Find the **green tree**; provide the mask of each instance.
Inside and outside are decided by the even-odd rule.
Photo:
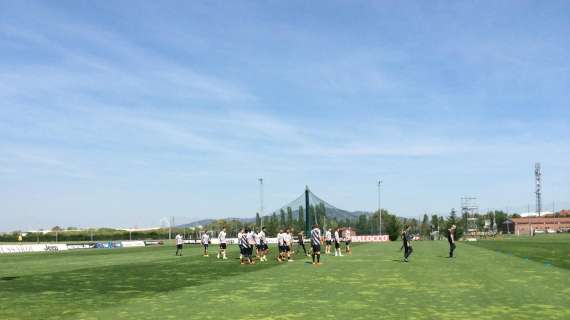
[[[260,227],[261,225],[262,220],[258,211],[256,214],[256,227]]]
[[[304,230],[305,228],[305,215],[303,206],[299,206],[298,211],[298,219],[297,221],[298,225],[297,229],[300,230]]]
[[[508,219],[508,214],[505,212],[500,210],[496,210],[493,212],[495,217],[496,229],[497,231],[502,230],[502,228],[504,224]]]
[[[270,221],[270,217],[268,216],[263,216],[262,218],[263,226],[266,227],[269,225]]]
[[[314,206],[312,205],[310,205],[309,208],[309,225],[311,226],[315,223],[316,219],[316,211]]]
[[[382,216],[383,224],[383,230],[384,228],[386,234],[388,234],[391,241],[395,241],[399,239],[402,228],[402,224],[400,220],[394,215],[387,213],[382,212]]]
[[[366,214],[362,214],[360,215],[359,216],[356,225],[357,232],[361,234],[369,234],[368,227],[368,217]]]
[[[452,225],[456,225],[456,239],[460,239],[463,235],[464,231],[463,224],[459,223],[462,222],[457,216],[456,211],[452,209],[448,218],[445,224],[445,229],[443,232],[444,235],[447,235],[449,233],[448,229],[450,229]]]
[[[279,227],[280,228],[284,228],[286,227],[286,223],[285,212],[283,209],[280,209]]]
[[[434,231],[438,230],[438,226],[439,222],[438,216],[437,214],[433,214],[431,217],[431,221],[430,222],[432,230],[433,231]]]
[[[291,207],[287,207],[287,226],[290,227],[294,227],[293,224],[293,213]]]
[[[427,214],[424,214],[420,228],[420,232],[421,236],[425,238],[429,238],[430,232],[431,227],[430,229],[429,219]]]
[[[268,228],[267,227],[268,234],[274,235],[276,234],[278,229],[279,229],[278,222],[277,214],[274,211],[273,214],[272,214]]]

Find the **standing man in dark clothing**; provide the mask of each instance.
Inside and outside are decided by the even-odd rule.
[[[449,254],[449,258],[453,258],[454,256],[454,251],[456,247],[455,240],[456,242],[456,226],[454,225],[453,224],[449,230],[448,228],[448,240],[450,248]]]
[[[411,233],[411,226],[407,225],[402,233],[402,237],[404,250],[404,262],[408,262],[408,257],[412,254],[413,250],[411,244],[412,238],[413,240],[413,236]]]
[[[309,255],[306,250],[306,248],[304,242],[304,232],[302,231],[298,233],[298,245],[302,248],[305,255],[309,256]]]

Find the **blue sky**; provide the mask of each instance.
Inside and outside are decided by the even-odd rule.
[[[461,195],[478,196],[481,208],[525,207],[533,202],[533,162],[541,161],[544,174],[544,201],[570,206],[570,3],[566,1],[406,1],[286,1],[207,1],[112,1],[0,1],[0,230],[44,228],[55,226],[153,226],[169,215],[188,220],[231,216],[250,217],[259,209],[258,177],[264,177],[267,212],[297,197],[307,183],[315,193],[336,206],[349,210],[374,210],[377,206],[377,179],[383,179],[382,205],[401,216],[448,212],[459,205]]]

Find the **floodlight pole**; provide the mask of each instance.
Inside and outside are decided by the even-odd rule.
[[[305,234],[308,235],[310,234],[310,223],[309,204],[310,206],[309,199],[309,188],[310,187],[306,186],[305,193]]]
[[[263,213],[264,207],[263,202],[264,198],[263,187],[263,178],[259,178],[260,188],[260,220],[261,228],[263,228]]]
[[[172,228],[174,217],[171,216],[169,220],[169,240],[173,239],[172,238]]]
[[[381,188],[382,180],[379,180],[378,183],[378,202],[379,220],[379,234],[382,235],[382,217],[381,198]]]

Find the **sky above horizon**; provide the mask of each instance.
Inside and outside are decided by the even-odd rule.
[[[259,178],[263,176],[266,213],[296,198],[308,184],[314,193],[337,207],[348,210],[377,210],[377,180],[382,179],[382,207],[402,216],[415,217],[424,213],[447,214],[465,195],[477,197],[480,207],[526,211],[526,206],[534,207],[533,163],[540,161],[543,169],[543,195],[546,208],[570,205],[570,2],[566,1],[354,1],[204,1],[2,1],[0,8],[0,231],[73,226],[143,227],[160,225],[166,216],[175,216],[186,222],[205,218],[252,217],[259,208]]]

